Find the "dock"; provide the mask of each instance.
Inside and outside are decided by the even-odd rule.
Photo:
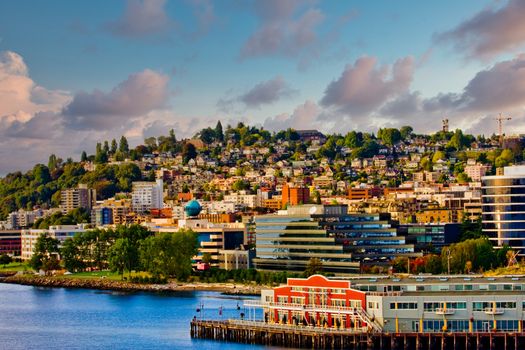
[[[441,332],[401,333],[369,332],[359,329],[350,331],[332,328],[272,324],[259,321],[227,320],[222,321],[202,320],[193,319],[191,323],[191,338],[228,342],[298,348],[321,349],[376,350],[516,350],[525,349],[525,332]]]

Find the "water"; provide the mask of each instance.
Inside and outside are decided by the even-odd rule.
[[[216,319],[238,317],[240,312],[248,313],[243,306],[243,301],[254,297],[225,296],[215,292],[183,292],[168,295],[141,293],[119,293],[91,290],[34,287],[0,283],[0,349],[199,349],[260,349],[264,347],[239,344],[190,339],[189,324],[193,317],[200,314],[195,311],[204,303],[204,317]],[[223,309],[222,317],[218,311],[221,305]],[[241,310],[237,310],[237,305],[241,305]]]

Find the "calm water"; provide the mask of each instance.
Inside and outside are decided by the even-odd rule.
[[[189,323],[200,304],[204,304],[204,318],[220,319],[218,308],[223,307],[222,318],[237,317],[240,312],[246,312],[242,307],[243,301],[251,297],[224,296],[214,292],[185,292],[169,295],[138,293],[124,294],[90,290],[56,289],[4,284],[0,283],[0,349],[169,349],[259,349],[263,347],[191,339],[189,333]],[[236,310],[239,303],[241,310]]]

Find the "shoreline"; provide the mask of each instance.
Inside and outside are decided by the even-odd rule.
[[[0,283],[25,285],[41,287],[58,288],[90,289],[121,292],[141,292],[170,293],[194,291],[208,291],[219,292],[226,295],[253,296],[259,296],[262,286],[231,283],[199,283],[201,282],[186,283],[170,282],[166,284],[143,284],[103,279],[87,278],[68,278],[52,276],[43,276],[14,275],[0,278]]]

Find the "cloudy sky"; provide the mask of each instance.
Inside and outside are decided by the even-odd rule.
[[[224,126],[242,121],[274,130],[285,128],[316,128],[326,132],[345,132],[353,129],[376,131],[378,127],[412,125],[417,132],[435,132],[446,115],[452,127],[475,133],[492,134],[497,128],[495,117],[501,112],[513,118],[506,126],[508,133],[525,132],[525,0],[408,1],[222,0],[122,0],[58,1],[5,0],[0,2],[0,174],[29,168],[36,162],[46,162],[49,154],[78,158],[82,150],[93,152],[96,142],[126,135],[133,146],[147,137],[165,134],[173,127],[179,138],[192,136],[195,131],[221,120]]]

